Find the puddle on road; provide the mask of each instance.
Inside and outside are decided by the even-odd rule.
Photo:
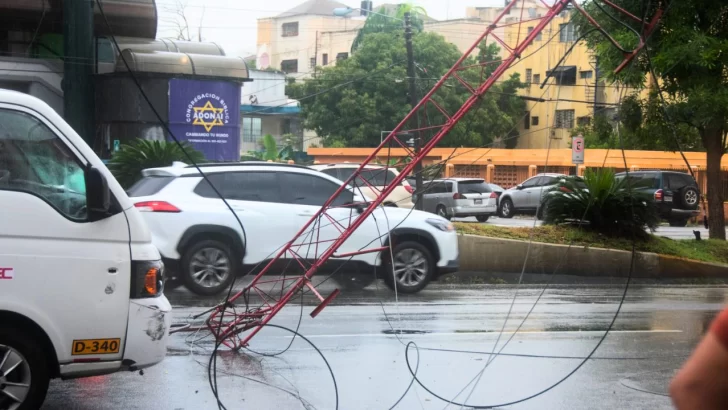
[[[390,329],[385,329],[387,330],[382,330],[382,333],[385,334],[392,335],[397,334],[404,335],[423,334],[427,334],[432,332],[430,331],[417,330],[405,329],[398,329],[394,330]]]
[[[578,332],[601,331],[605,331],[609,328],[608,324],[593,324],[585,323],[587,324],[575,325],[552,325],[544,327],[544,331],[551,332]],[[643,324],[616,324],[609,330],[614,331],[645,331],[656,330],[651,327]]]

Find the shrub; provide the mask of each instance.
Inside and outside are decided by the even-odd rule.
[[[174,161],[191,162],[177,143],[164,141],[155,141],[139,139],[129,144],[123,144],[109,162],[109,168],[117,180],[125,189],[130,187],[141,178],[141,171],[147,168],[170,166]],[[188,142],[182,142],[181,145],[195,163],[204,162],[205,158],[203,154],[195,149]]]
[[[617,180],[613,170],[606,168],[595,170],[587,169],[581,184],[575,177],[566,178],[545,195],[548,195],[544,211],[544,222],[548,224],[575,223],[584,222],[586,227],[605,235],[627,237],[646,237],[645,229],[655,230],[661,220],[651,194],[639,189],[643,187],[634,182],[630,187],[626,178]]]

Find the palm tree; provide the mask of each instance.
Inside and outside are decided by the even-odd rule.
[[[416,33],[422,32],[424,28],[424,21],[423,17],[427,17],[427,13],[425,9],[419,6],[416,6],[410,3],[403,3],[396,5],[397,9],[392,13],[392,8],[381,7],[376,13],[370,13],[367,18],[364,25],[359,31],[352,44],[351,52],[353,53],[362,43],[364,36],[371,33],[392,32],[403,32],[403,25],[404,13],[410,12],[413,30]]]

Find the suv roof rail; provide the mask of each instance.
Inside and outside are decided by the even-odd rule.
[[[309,167],[302,165],[271,162],[261,161],[246,161],[242,162],[232,162],[210,163],[201,163],[196,165],[188,165],[184,168],[192,168],[199,167],[203,168],[212,167],[224,167],[247,166],[273,166],[292,167],[297,168],[310,169]]]

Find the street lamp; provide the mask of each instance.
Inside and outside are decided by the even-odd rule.
[[[398,18],[366,10],[367,13],[373,14],[389,18],[398,21],[402,21],[404,24],[406,52],[407,54],[407,73],[409,85],[409,98],[413,109],[418,105],[418,100],[416,92],[415,74],[412,41],[412,34],[411,13],[408,11],[403,14],[404,20]],[[421,134],[419,130],[419,115],[414,115],[415,125],[414,129],[418,130],[413,142],[414,155],[419,154],[421,146]],[[423,183],[421,162],[417,161],[414,168],[415,176],[415,186],[416,192],[421,192]],[[344,17],[356,10],[364,10],[360,8],[352,8],[346,7],[344,8],[336,8],[332,11],[335,16]],[[419,210],[423,210],[422,202],[418,196],[415,202],[415,209]]]

